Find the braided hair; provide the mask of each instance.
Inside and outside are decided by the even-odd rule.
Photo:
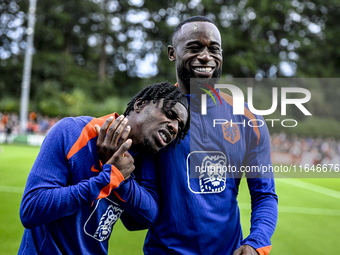
[[[187,109],[188,115],[188,119],[184,128],[179,131],[174,144],[176,144],[176,140],[180,144],[180,140],[184,139],[187,134],[189,130],[190,124],[190,112],[189,105],[184,93],[177,88],[177,87],[172,84],[168,82],[163,82],[159,83],[156,83],[147,87],[142,90],[135,96],[132,99],[127,105],[124,115],[125,116],[129,115],[130,112],[134,110],[134,105],[137,100],[141,98],[141,101],[152,100],[153,103],[162,98],[164,99],[162,109],[167,110],[172,109],[176,103],[180,103]],[[169,101],[171,101],[170,105],[165,109]]]

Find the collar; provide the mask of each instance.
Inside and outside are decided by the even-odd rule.
[[[192,109],[200,109],[201,107],[201,94],[190,94],[186,96]],[[219,89],[216,89],[217,94],[213,93],[211,93],[212,97],[209,95],[207,95],[207,108],[211,108],[217,106],[219,103],[220,105],[220,94]]]

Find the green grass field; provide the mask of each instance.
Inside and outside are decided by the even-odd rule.
[[[334,179],[286,179],[276,179],[276,187],[279,198],[279,217],[277,227],[272,240],[272,250],[271,255],[295,255],[308,254],[319,255],[338,254],[340,231],[340,178]],[[27,176],[40,148],[35,147],[8,145],[0,145],[2,149],[0,153],[0,238],[0,250],[3,255],[16,254],[22,237],[23,229],[19,217],[19,207]],[[109,254],[123,255],[136,254],[142,254],[142,247],[146,231],[128,232],[119,221],[115,226],[111,237]],[[250,223],[250,199],[244,179],[240,188],[239,200],[241,211],[241,219],[245,236],[249,233]]]

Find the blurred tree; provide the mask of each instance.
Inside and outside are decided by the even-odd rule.
[[[126,1],[110,0],[45,0],[38,3],[31,92],[31,108],[44,113],[65,115],[85,112],[79,110],[79,102],[83,102],[84,109],[105,109],[100,104],[116,97],[124,109],[124,103],[120,97],[129,97],[142,87],[152,82],[166,80],[175,83],[175,72],[173,64],[167,60],[167,47],[171,42],[172,31],[179,22],[190,16],[197,15],[205,15],[215,21],[220,29],[223,43],[223,77],[249,77],[257,79],[283,77],[338,77],[340,72],[340,51],[338,45],[340,38],[340,26],[337,20],[340,13],[340,0],[285,0],[281,1],[227,0],[163,0],[155,1],[133,0]],[[13,0],[6,0],[0,4],[1,15],[0,36],[0,98],[9,97],[19,99],[22,70],[23,52],[25,45],[25,32],[27,1]],[[336,100],[332,91],[325,89],[319,100]]]
[[[10,57],[14,57],[19,54],[21,50],[25,48],[24,37],[24,29],[23,25],[25,18],[25,11],[18,4],[21,0],[5,0],[0,3],[0,59],[9,59]],[[27,9],[29,4],[25,3],[21,6]]]
[[[159,61],[159,74],[166,77],[169,69],[167,64],[162,61],[167,61],[166,52],[166,44],[170,42],[170,37],[174,26],[187,17],[195,15],[206,15],[216,22],[221,32],[224,53],[223,74],[235,77],[255,77],[259,79],[266,77],[339,77],[339,50],[336,46],[340,40],[339,35],[340,26],[337,18],[340,11],[340,1],[323,1],[319,0],[311,1],[307,0],[303,1],[291,0],[280,1],[228,0],[200,0],[190,1],[158,1],[157,4],[146,2],[145,5],[151,13],[158,29],[152,36],[164,43]],[[327,51],[327,55],[323,52],[327,44]],[[322,63],[329,60],[326,66]],[[161,8],[167,6],[166,10]],[[310,54],[311,50],[315,54]]]

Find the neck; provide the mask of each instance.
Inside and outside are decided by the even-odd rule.
[[[190,94],[190,89],[188,88],[187,87],[184,82],[180,79],[179,78],[177,74],[177,81],[178,87],[182,92],[186,94]]]
[[[187,86],[183,85],[178,84],[178,88],[184,93],[187,95],[191,93],[190,92],[186,87]]]
[[[141,151],[141,150],[140,146],[132,144],[132,145],[129,150],[133,153],[137,153],[137,152]]]
[[[138,129],[139,131],[138,125],[135,121],[135,119],[132,112],[129,112],[131,113],[127,116],[126,117],[128,120],[128,126],[130,126],[130,132],[128,136],[132,141],[131,151],[133,148],[135,148],[139,141],[137,141],[138,133]]]

